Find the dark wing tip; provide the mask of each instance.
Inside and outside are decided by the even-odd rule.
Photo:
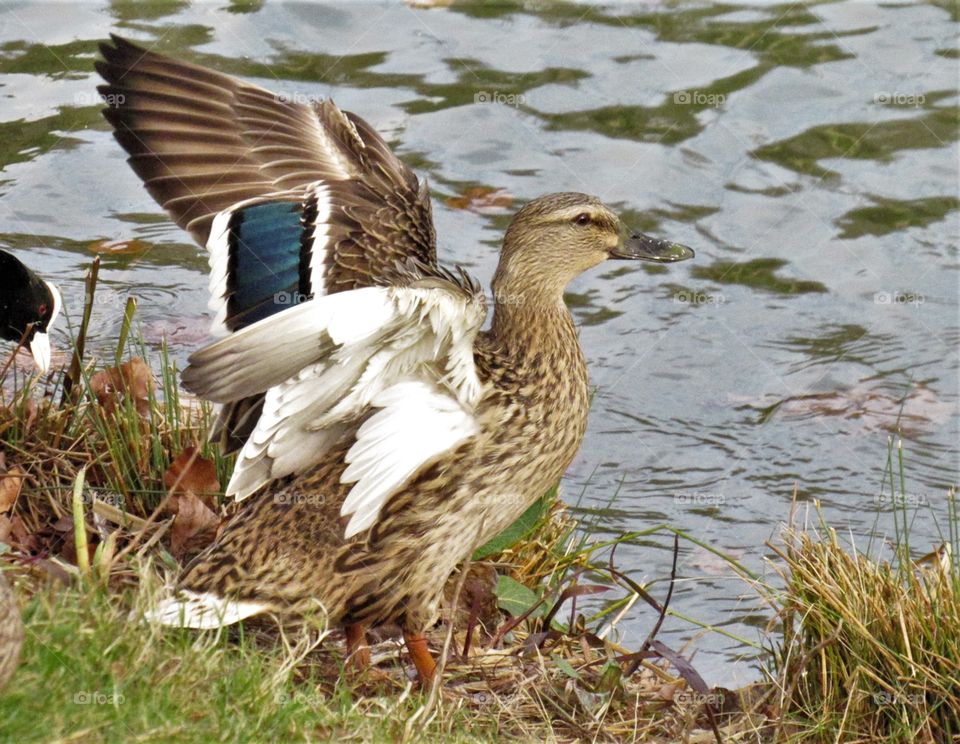
[[[127,118],[123,109],[114,106],[106,105],[101,109],[101,113],[106,120],[114,127],[114,134],[119,142],[122,133],[130,128]],[[100,89],[107,86],[97,87],[103,96],[109,95],[110,91],[108,86],[105,91]]]
[[[98,44],[98,49],[102,57],[107,61],[111,61],[119,57],[121,53],[122,46],[125,40],[115,34],[111,33],[109,36],[111,41],[103,41]]]
[[[103,60],[118,67],[127,68],[134,66],[139,59],[152,53],[149,50],[111,32],[109,42],[99,42],[98,48]],[[103,76],[103,72],[98,68],[98,72]],[[109,79],[105,74],[105,79]]]
[[[106,81],[114,84],[118,83],[131,68],[135,66],[138,60],[149,52],[118,36],[110,33],[110,42],[99,42],[98,47],[102,59],[95,61],[94,66],[97,73]]]
[[[111,41],[114,45],[116,51],[127,51],[146,52],[147,50],[139,46],[133,42],[117,34],[111,32],[109,35]]]

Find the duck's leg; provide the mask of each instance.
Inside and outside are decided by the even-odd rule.
[[[368,668],[371,662],[371,656],[364,625],[360,623],[346,625],[345,629],[347,652],[348,650],[348,663],[356,669],[361,670]]]
[[[436,664],[428,648],[426,637],[420,634],[415,634],[404,631],[404,638],[408,651],[415,666],[421,686],[426,687],[432,682],[436,669]]]

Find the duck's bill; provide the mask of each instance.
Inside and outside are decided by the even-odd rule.
[[[611,251],[611,258],[633,260],[644,260],[660,262],[676,262],[686,260],[694,257],[694,251],[688,247],[642,234],[634,234],[624,240],[621,246]]]
[[[29,343],[29,348],[37,368],[41,373],[46,374],[49,370],[51,358],[51,349],[48,333],[37,332]]]

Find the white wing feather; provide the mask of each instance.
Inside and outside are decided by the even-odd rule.
[[[143,620],[167,626],[200,629],[213,629],[232,624],[246,618],[264,611],[266,606],[257,602],[228,600],[209,593],[200,594],[192,591],[183,591],[172,597],[165,598],[155,607],[143,614]]]
[[[418,469],[441,454],[451,450],[477,432],[478,426],[471,410],[464,407],[457,398],[433,384],[418,379],[393,384],[371,402],[379,410],[364,422],[357,432],[356,441],[346,455],[347,468],[341,477],[342,483],[355,483],[341,509],[341,516],[351,516],[344,534],[348,538],[366,529],[375,522],[381,507]]]
[[[194,354],[183,381],[192,392],[217,402],[226,402],[265,391],[264,405],[256,426],[239,456],[226,492],[242,500],[269,481],[306,470],[321,461],[328,449],[366,416],[349,451],[343,482],[354,484],[341,512],[350,518],[347,537],[373,525],[383,504],[422,466],[477,433],[473,410],[483,391],[473,363],[473,344],[486,315],[485,304],[453,287],[371,287],[315,298],[250,326]]]
[[[240,399],[264,391],[293,377],[304,368],[323,358],[336,346],[358,344],[383,329],[396,314],[395,305],[389,295],[390,289],[383,287],[370,287],[321,297],[297,305],[255,323],[194,353],[190,358],[190,367],[182,374],[182,382],[187,389],[201,397],[219,403]]]

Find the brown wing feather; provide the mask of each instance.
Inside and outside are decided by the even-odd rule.
[[[101,44],[102,59],[95,66],[107,84],[98,89],[113,104],[103,111],[119,142],[129,154],[131,167],[142,178],[149,193],[200,243],[205,245],[214,215],[237,202],[286,190],[298,190],[316,181],[339,182],[339,191],[362,190],[365,206],[348,217],[358,224],[349,241],[359,251],[345,250],[350,266],[340,266],[335,256],[328,263],[332,290],[368,285],[383,265],[412,256],[427,263],[436,263],[435,242],[428,192],[369,124],[351,113],[341,111],[330,99],[307,106],[227,75],[152,52],[114,35],[111,44]]]
[[[308,107],[227,75],[152,52],[114,35],[111,44],[101,44],[102,59],[95,66],[107,84],[98,88],[106,100],[116,104],[103,110],[119,142],[128,153],[130,166],[143,180],[147,191],[202,245],[206,245],[214,215],[241,201],[287,191],[307,190],[309,183],[326,182],[331,205],[326,227],[330,238],[323,257],[326,294],[384,282],[398,262],[408,259],[436,266],[435,237],[428,191],[367,122],[352,113],[342,111],[329,99]],[[256,423],[264,399],[259,395],[225,405],[220,412],[214,434],[228,452],[240,448]]]

